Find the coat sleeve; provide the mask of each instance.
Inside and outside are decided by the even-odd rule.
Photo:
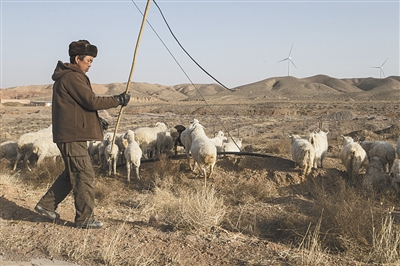
[[[69,85],[65,86],[67,88],[68,92],[75,101],[84,108],[93,111],[107,109],[119,106],[119,103],[115,96],[97,96],[92,90],[89,79],[86,75],[78,73],[74,73],[68,80]]]

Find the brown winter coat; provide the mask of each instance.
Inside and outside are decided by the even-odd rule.
[[[53,140],[56,143],[65,143],[81,141],[98,140],[103,140],[103,134],[97,110],[108,109],[119,105],[117,98],[112,96],[96,96],[91,87],[90,80],[83,71],[73,64],[58,61],[57,65],[52,78],[54,80],[52,102],[52,118]]]

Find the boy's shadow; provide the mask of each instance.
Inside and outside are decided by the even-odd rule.
[[[34,223],[41,222],[55,223],[61,225],[69,227],[74,227],[74,223],[61,219],[54,221],[29,209],[22,207],[11,201],[7,199],[3,196],[0,196],[0,217],[4,220],[16,220],[34,222]]]

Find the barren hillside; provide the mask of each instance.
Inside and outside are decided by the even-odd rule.
[[[164,102],[175,102],[191,100],[200,100],[204,97],[218,98],[226,101],[230,100],[247,99],[257,100],[270,99],[306,100],[307,99],[346,99],[350,98],[364,100],[390,100],[400,96],[400,77],[393,76],[382,79],[368,78],[340,79],[334,78],[324,75],[316,75],[316,76],[300,79],[293,77],[274,77],[241,86],[227,90],[221,86],[216,84],[180,84],[173,86],[166,86],[157,84],[141,83],[132,82],[129,90],[134,100],[139,101]],[[4,99],[17,99],[50,100],[52,85],[37,85],[7,88],[1,90],[1,97]],[[108,84],[93,84],[93,89],[96,93],[111,95],[120,93],[126,89],[126,83],[112,83]]]

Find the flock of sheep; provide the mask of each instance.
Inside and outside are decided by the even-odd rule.
[[[142,159],[155,158],[159,157],[162,153],[166,153],[174,151],[176,156],[179,146],[183,147],[185,151],[190,169],[194,172],[197,165],[205,179],[210,177],[217,159],[218,152],[240,152],[242,145],[242,138],[232,138],[228,140],[220,130],[214,138],[209,138],[206,134],[203,127],[197,119],[193,119],[187,127],[180,125],[170,128],[163,122],[159,122],[153,127],[141,127],[134,130],[128,130],[123,134],[117,134],[114,139],[114,133],[110,132],[105,132],[103,141],[88,141],[88,153],[93,161],[97,161],[103,169],[108,169],[108,175],[116,174],[117,163],[122,163],[126,165],[127,173],[127,180],[130,181],[131,171],[133,167],[137,179],[140,179],[139,170]],[[50,127],[37,131],[24,134],[19,137],[18,141],[14,142],[10,141],[3,142],[0,146],[1,157],[16,158],[14,163],[13,170],[16,170],[19,161],[23,159],[25,168],[31,170],[29,160],[33,154],[36,154],[38,159],[35,164],[40,165],[46,157],[55,159],[61,155],[56,144],[52,141],[52,127]],[[192,166],[190,157],[193,158],[194,163]]]
[[[140,178],[139,170],[142,159],[157,158],[162,154],[174,151],[176,156],[179,145],[184,148],[190,170],[195,171],[197,165],[205,180],[211,176],[219,153],[228,152],[241,152],[242,138],[225,138],[223,131],[219,131],[215,137],[211,138],[206,135],[204,128],[197,119],[193,119],[188,126],[177,125],[169,129],[165,123],[159,122],[153,127],[142,127],[119,134],[114,138],[114,133],[106,131],[103,141],[88,141],[88,153],[93,160],[98,162],[103,169],[108,169],[108,175],[115,174],[117,163],[125,164],[127,171],[127,180],[130,181],[132,167],[138,180]],[[350,136],[343,136],[343,145],[338,156],[352,179],[357,178],[361,167],[366,164],[366,172],[363,178],[363,186],[371,188],[390,184],[400,193],[400,138],[398,139],[396,148],[386,141],[367,141],[355,142]],[[0,158],[16,158],[12,170],[16,170],[19,161],[23,159],[25,167],[30,170],[29,159],[35,153],[37,157],[37,165],[41,164],[45,158],[50,157],[54,159],[61,155],[56,145],[52,140],[52,126],[38,131],[24,134],[15,142],[7,141],[0,144]],[[291,135],[291,153],[292,159],[301,169],[301,174],[305,176],[311,173],[312,169],[322,168],[328,149],[328,132],[320,131],[311,133],[305,138],[295,135]],[[190,157],[194,158],[192,165]],[[396,149],[398,158],[396,162]]]
[[[377,189],[385,187],[392,186],[400,193],[400,137],[398,139],[396,149],[392,144],[385,141],[367,141],[355,142],[351,136],[342,136],[343,140],[343,145],[339,153],[339,158],[344,165],[348,173],[352,179],[358,178],[360,168],[366,164],[366,172],[362,180],[363,186],[367,189]],[[302,138],[298,135],[291,135],[291,153],[293,161],[302,169],[302,175],[306,175],[310,174],[313,168],[323,167],[323,161],[326,156],[328,149],[328,143],[327,134],[330,132],[326,132],[320,131],[311,133],[307,138]],[[396,150],[397,148],[397,154],[398,160],[396,160]]]

